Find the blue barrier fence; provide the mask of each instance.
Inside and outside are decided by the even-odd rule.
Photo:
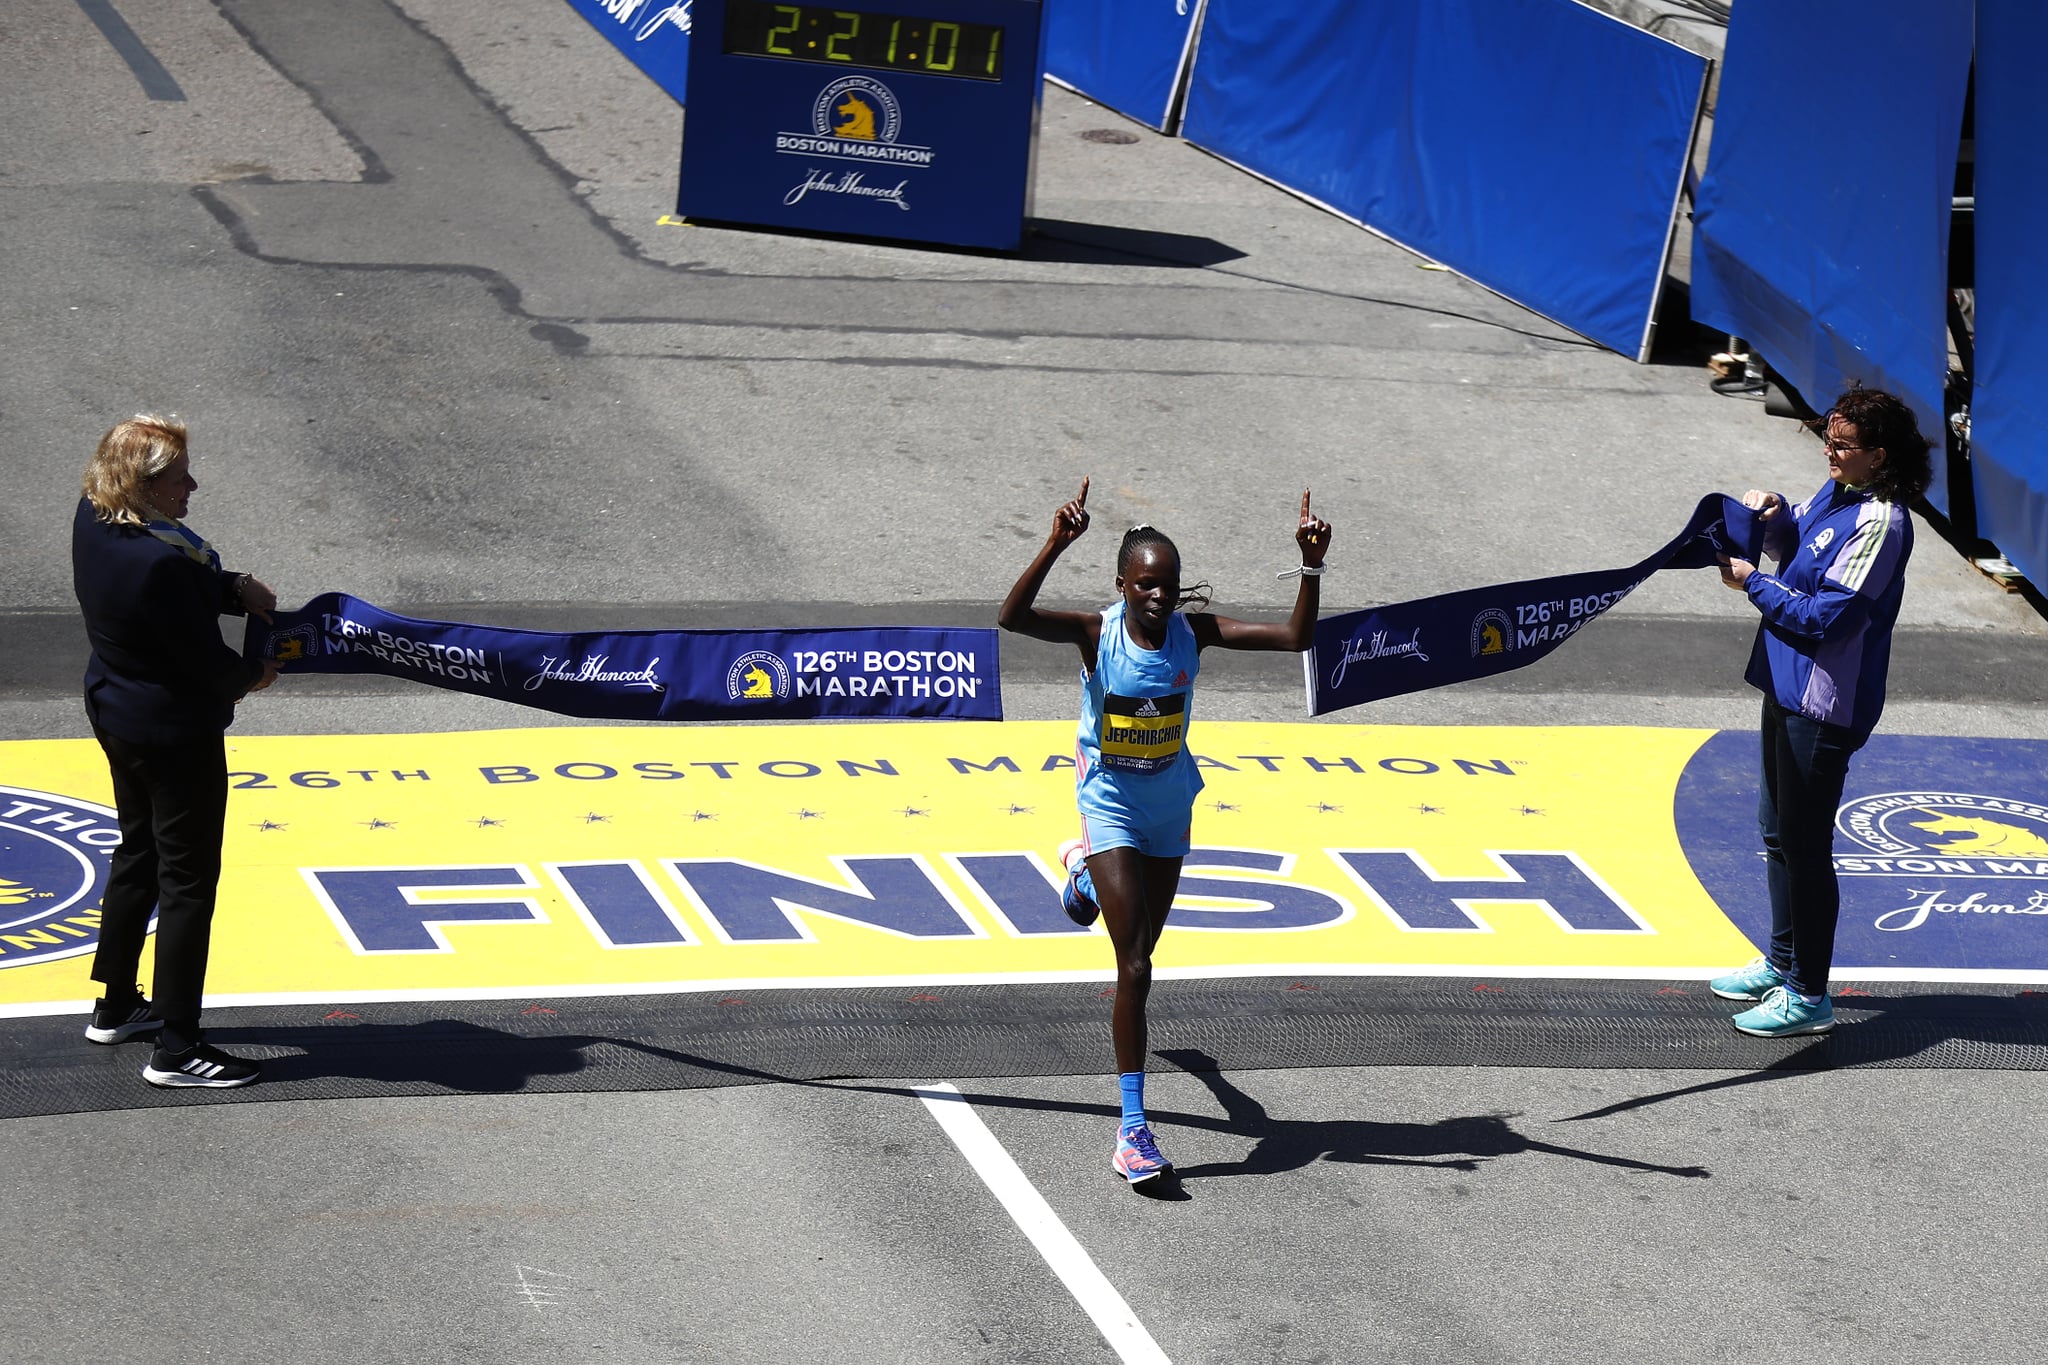
[[[1048,0],[1046,36],[1048,76],[1091,99],[1161,131],[1172,133],[1174,109],[1192,54],[1204,0]]]
[[[1570,0],[1385,0],[1372,4],[1273,5],[1267,0],[1209,0],[1191,83],[1184,134],[1188,140],[1453,268],[1469,278],[1628,356],[1646,358],[1675,212],[1708,68],[1703,58]]]
[[[1810,0],[1798,5],[1738,5],[1731,20],[1708,164],[1695,212],[1692,306],[1695,319],[1749,340],[1812,405],[1823,409],[1853,380],[1902,395],[1939,445],[1947,364],[1945,300],[1950,204],[1972,40],[1970,6],[1950,0]],[[1940,459],[1928,501],[1947,512],[1952,498]]]
[[[1184,89],[1188,140],[1395,240],[1617,351],[1645,360],[1668,253],[1670,227],[1705,84],[1704,60],[1571,0],[1047,0],[1048,68],[1055,79],[1137,120],[1169,132]],[[2048,8],[2035,0],[1810,0],[1737,6],[1727,40],[1710,163],[1696,202],[1692,294],[1695,319],[1747,339],[1811,402],[1823,406],[1852,380],[1902,393],[1937,439],[1943,430],[1949,197],[1974,36],[1978,52],[1978,326],[1972,469],[1980,526],[2035,583],[2048,583],[2048,405],[2037,377],[2048,370],[2048,272],[2030,243],[2048,205],[2048,145],[2028,134],[2036,115],[2027,66],[2048,39]],[[566,0],[678,101],[683,101],[691,0]],[[1948,513],[1956,496],[1940,460],[1928,501]]]
[[[566,0],[570,6],[625,55],[679,104],[685,103],[692,0]]]
[[[2039,134],[2038,55],[2048,48],[2048,10],[2037,0],[1979,0],[1976,101],[1976,365],[1972,407],[1971,468],[1977,494],[1978,526],[2036,586],[2048,590],[2048,308],[2048,261],[2041,250],[2042,224],[2048,222],[2048,143]]]

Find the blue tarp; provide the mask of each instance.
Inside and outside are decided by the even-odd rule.
[[[566,0],[569,5],[601,33],[679,104],[685,103],[692,0]]]
[[[1157,129],[1170,132],[1168,123],[1204,0],[1047,0],[1046,11],[1047,76],[1114,110]]]
[[[1697,198],[1691,308],[1696,320],[1747,339],[1814,407],[1823,409],[1853,380],[1906,397],[1938,450],[1929,501],[1946,512],[1950,503],[1941,451],[1946,345],[1946,259],[1952,189],[1972,40],[1971,6],[1959,0],[1805,0],[1801,3],[1737,4],[1727,39],[1707,171]]]
[[[1971,466],[1977,493],[1979,533],[1996,543],[2036,587],[2048,590],[2048,265],[2041,246],[2048,217],[2048,142],[2041,137],[2039,79],[2040,54],[2048,51],[2048,11],[2039,0],[1979,0],[1976,101],[1976,342],[1972,413]]]
[[[1188,98],[1185,138],[1392,238],[1625,355],[1643,359],[1706,70],[1704,59],[1570,0],[1383,0],[1370,4],[1209,0]]]

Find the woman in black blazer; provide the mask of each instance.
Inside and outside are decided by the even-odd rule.
[[[109,762],[122,839],[112,858],[92,978],[107,987],[85,1032],[91,1041],[109,1044],[158,1033],[144,1079],[164,1087],[248,1085],[259,1077],[258,1065],[205,1044],[199,1021],[221,855],[228,786],[223,734],[241,697],[274,681],[276,666],[240,655],[221,638],[219,615],[252,613],[267,620],[277,601],[270,589],[250,575],[223,572],[217,552],[182,522],[193,491],[185,425],[176,419],[145,415],[117,424],[103,437],[88,464],[73,530],[74,584],[92,649],[83,685],[88,718]],[[152,910],[158,919],[153,1004],[135,984]]]

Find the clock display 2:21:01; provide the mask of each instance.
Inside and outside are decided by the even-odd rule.
[[[755,0],[725,0],[724,51],[733,54],[990,81],[1001,80],[1003,27]]]

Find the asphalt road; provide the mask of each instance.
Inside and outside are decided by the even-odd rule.
[[[135,410],[178,410],[194,429],[195,524],[289,600],[339,588],[393,608],[523,624],[984,620],[1083,474],[1100,524],[1160,523],[1229,611],[1279,611],[1299,489],[1336,525],[1327,611],[1638,558],[1666,539],[1705,491],[1819,486],[1818,443],[1750,403],[1714,396],[1681,327],[1657,363],[1639,367],[1233,169],[1062,91],[1047,94],[1034,237],[1015,259],[668,225],[682,114],[558,0],[117,0],[116,7],[186,98],[157,101],[78,0],[15,0],[0,16],[0,344],[7,570],[0,596],[0,739],[83,735],[66,538],[82,460],[109,423]],[[2048,1258],[2031,1156],[2048,1107],[2041,1071],[1929,1069],[1745,1072],[1624,1068],[1375,1066],[1162,1074],[1153,1091],[1188,1198],[1140,1201],[1109,1178],[1104,1078],[919,1076],[642,1093],[484,1093],[108,1110],[1,1120],[0,1361],[1114,1360],[1109,1340],[908,1084],[952,1081],[1163,1354],[1180,1361],[2030,1359],[2038,1327],[2024,1268]],[[1748,726],[1755,705],[1738,680],[1750,608],[1704,573],[1660,575],[1570,650],[1506,683],[1400,699],[1351,722]],[[2048,623],[1923,528],[1905,607],[1891,729],[1925,734],[2048,734]],[[423,730],[548,723],[547,717],[368,682],[274,688],[243,711],[248,732]],[[1297,676],[1272,663],[1217,672],[1212,717],[1297,719]],[[1005,662],[1010,715],[1071,715],[1068,662],[1020,644]],[[1048,595],[1080,604],[1105,595],[1114,537],[1094,534],[1062,563]]]

